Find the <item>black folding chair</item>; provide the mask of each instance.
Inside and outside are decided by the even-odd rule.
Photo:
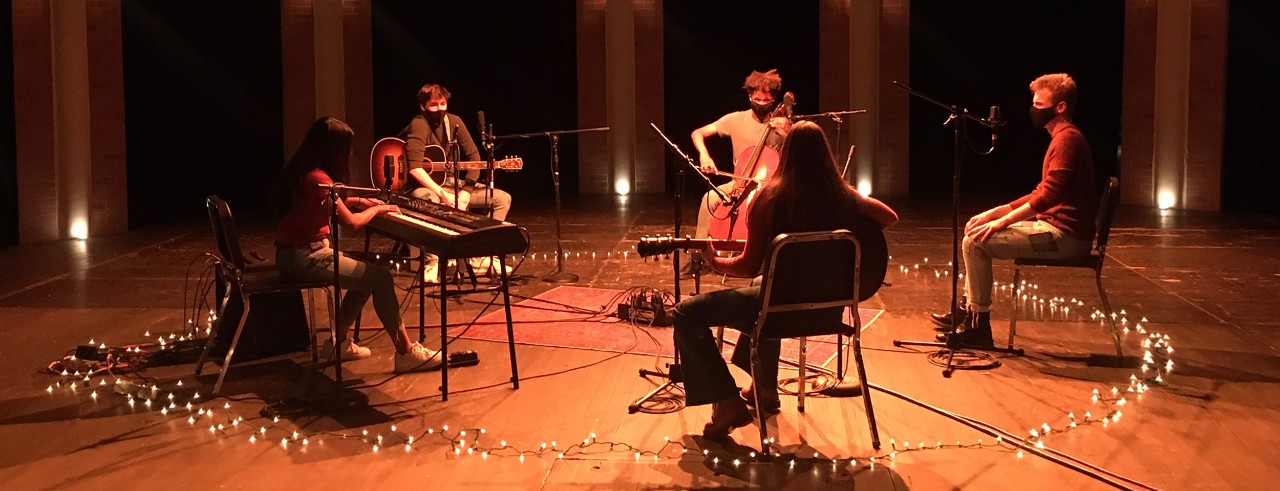
[[[218,249],[218,266],[221,270],[220,275],[226,283],[226,294],[222,300],[218,312],[219,322],[227,322],[224,316],[232,294],[238,292],[243,308],[213,390],[214,395],[219,393],[249,315],[253,295],[284,292],[301,292],[312,289],[324,289],[331,313],[335,307],[328,292],[332,282],[326,281],[299,282],[283,278],[272,263],[265,263],[248,266],[242,252],[231,212],[227,203],[216,196],[208,196],[207,207]],[[195,375],[199,376],[217,339],[219,329],[212,329],[195,367]],[[314,363],[319,361],[314,331],[310,321],[315,319],[314,304],[308,301],[311,305],[308,326],[309,339]],[[333,339],[337,339],[335,326],[331,325]],[[341,371],[339,360],[336,370]],[[341,359],[335,353],[335,360]],[[339,343],[334,342],[335,350]]]
[[[763,369],[758,351],[759,341],[776,339],[831,335],[851,337],[858,376],[864,387],[863,398],[873,445],[877,450],[880,446],[871,399],[866,388],[867,380],[860,345],[861,320],[858,313],[861,249],[858,239],[847,229],[825,232],[810,232],[778,235],[771,243],[761,284],[762,308],[751,335],[752,378]],[[762,454],[770,456],[770,440],[765,422],[765,411],[756,410]],[[846,307],[852,311],[852,326],[842,321]],[[762,401],[761,384],[754,384],[756,401]]]
[[[1009,337],[1008,346],[1012,348],[1015,336],[1019,302],[1018,303],[1021,275],[1021,267],[1028,266],[1056,267],[1090,269],[1094,271],[1098,293],[1102,303],[1105,316],[1110,325],[1113,342],[1117,357],[1123,359],[1120,335],[1114,314],[1102,282],[1102,270],[1106,254],[1110,230],[1119,198],[1120,189],[1117,177],[1110,177],[1103,191],[1095,223],[1096,227],[1096,241],[1089,255],[1076,258],[1054,259],[1021,258],[1014,261],[1012,313],[1009,326]]]

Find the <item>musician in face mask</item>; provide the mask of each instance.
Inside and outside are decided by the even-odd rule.
[[[505,221],[511,205],[511,195],[502,189],[491,188],[490,176],[482,176],[479,170],[443,175],[438,183],[429,172],[430,162],[442,160],[447,149],[450,153],[448,161],[478,162],[483,159],[462,118],[448,112],[450,92],[439,84],[426,84],[418,91],[417,100],[420,111],[398,135],[405,141],[405,155],[409,166],[411,196],[466,209],[487,209],[495,219]],[[498,263],[490,258],[475,258],[471,263],[479,273],[491,272]],[[424,281],[431,281],[435,276],[433,263],[429,263],[424,271]]]
[[[1046,130],[1052,138],[1043,160],[1041,181],[1032,192],[1012,202],[995,207],[972,217],[966,224],[962,249],[965,268],[965,289],[967,304],[962,311],[932,315],[939,331],[948,331],[951,326],[965,324],[959,338],[964,345],[993,346],[990,322],[990,308],[992,301],[992,259],[1043,258],[1069,258],[1089,255],[1095,231],[1095,219],[1100,198],[1091,151],[1086,139],[1072,121],[1077,89],[1074,81],[1068,74],[1042,75],[1030,84],[1032,98],[1029,116],[1032,125]]]
[[[691,136],[693,144],[699,155],[700,171],[710,175],[718,170],[717,164],[708,152],[705,142],[706,138],[715,136],[731,138],[734,158],[738,158],[749,148],[755,146],[767,126],[775,129],[764,144],[778,151],[789,127],[789,119],[782,117],[770,117],[782,92],[782,80],[775,68],[764,72],[754,71],[746,78],[743,87],[748,96],[749,109],[728,113],[715,121],[694,131]],[[721,198],[713,191],[708,191],[702,198],[694,238],[707,238],[709,233],[712,212],[721,206]],[[686,276],[707,271],[707,267],[699,254],[695,252],[682,275]],[[734,188],[734,181],[718,186],[727,195]]]

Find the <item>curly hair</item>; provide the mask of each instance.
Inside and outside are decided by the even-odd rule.
[[[776,97],[780,93],[782,85],[782,79],[777,73],[777,69],[771,69],[765,72],[753,71],[746,77],[743,87],[744,90],[749,94],[757,90],[765,90],[771,93]]]

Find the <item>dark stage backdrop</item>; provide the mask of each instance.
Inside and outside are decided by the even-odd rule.
[[[376,138],[396,135],[418,111],[416,93],[424,83],[440,83],[452,93],[448,111],[461,117],[478,143],[477,111],[483,110],[497,135],[577,129],[575,2],[564,0],[549,2],[425,2],[410,0],[374,0],[372,12],[374,90],[373,101]],[[497,149],[496,156],[517,155],[524,159],[524,169],[519,172],[498,172],[498,187],[508,190],[516,202],[549,200],[552,195],[550,140],[543,135],[534,138],[504,141]],[[577,137],[565,136],[560,139],[561,193],[576,196],[578,183]]]
[[[281,83],[280,10],[278,3],[255,0],[225,0],[217,2],[174,2],[167,0],[126,0],[122,2],[122,31],[127,139],[129,218],[130,228],[202,216],[206,194],[218,194],[232,205],[237,214],[266,211],[272,180],[283,163]]]
[[[1048,132],[1031,127],[1027,114],[1031,98],[1028,83],[1044,73],[1069,72],[1080,88],[1074,119],[1090,142],[1101,180],[1118,170],[1116,154],[1120,136],[1124,2],[1088,1],[982,1],[912,0],[911,5],[911,86],[940,100],[964,107],[985,116],[989,106],[998,105],[1009,124],[1000,131],[999,147],[992,156],[980,157],[966,147],[963,151],[962,196],[991,195],[1000,199],[1014,198],[1030,191],[1039,180],[1043,154],[1049,142]],[[953,169],[953,132],[941,126],[948,113],[942,108],[913,97],[910,104],[910,187],[912,195],[950,198]],[[971,123],[969,135],[974,146],[984,150],[991,144],[988,131]]]
[[[13,35],[0,36],[0,249],[18,243],[18,212],[16,170],[16,148],[13,57]],[[0,26],[7,26],[7,32],[12,32],[12,6],[10,0],[0,0]]]
[[[741,2],[718,0],[696,2],[664,1],[665,119],[664,132],[697,162],[697,157],[689,136],[693,130],[712,122],[727,113],[749,108],[748,95],[741,88],[746,77],[752,70],[763,71],[776,68],[783,80],[783,89],[794,92],[796,99],[795,111],[799,114],[818,112],[818,2]],[[708,149],[722,170],[732,171],[733,158],[729,139],[716,137],[708,140]],[[699,195],[706,190],[706,184],[686,172],[685,193]],[[667,191],[671,193],[675,182],[673,170],[679,159],[667,152]]]
[[[1276,47],[1280,45],[1280,3],[1239,1],[1230,3],[1224,128],[1223,209],[1229,211],[1280,213],[1280,200],[1275,199],[1275,190],[1280,180],[1280,151],[1275,143],[1277,126],[1275,122],[1280,116],[1280,101],[1275,92],[1280,85],[1280,57],[1276,53]]]

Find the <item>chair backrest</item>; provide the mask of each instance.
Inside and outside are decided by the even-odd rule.
[[[1108,179],[1103,191],[1095,223],[1096,229],[1096,248],[1100,256],[1105,256],[1111,227],[1119,200],[1120,189],[1117,177],[1113,176]]]
[[[219,255],[224,263],[238,271],[243,270],[246,264],[242,252],[229,205],[215,195],[207,197],[207,208],[217,245]]]
[[[858,305],[861,253],[857,237],[848,230],[780,234],[771,243],[764,267],[764,276],[761,284],[762,306],[758,327],[763,338],[803,336],[832,333],[832,327],[839,325],[845,307]]]

